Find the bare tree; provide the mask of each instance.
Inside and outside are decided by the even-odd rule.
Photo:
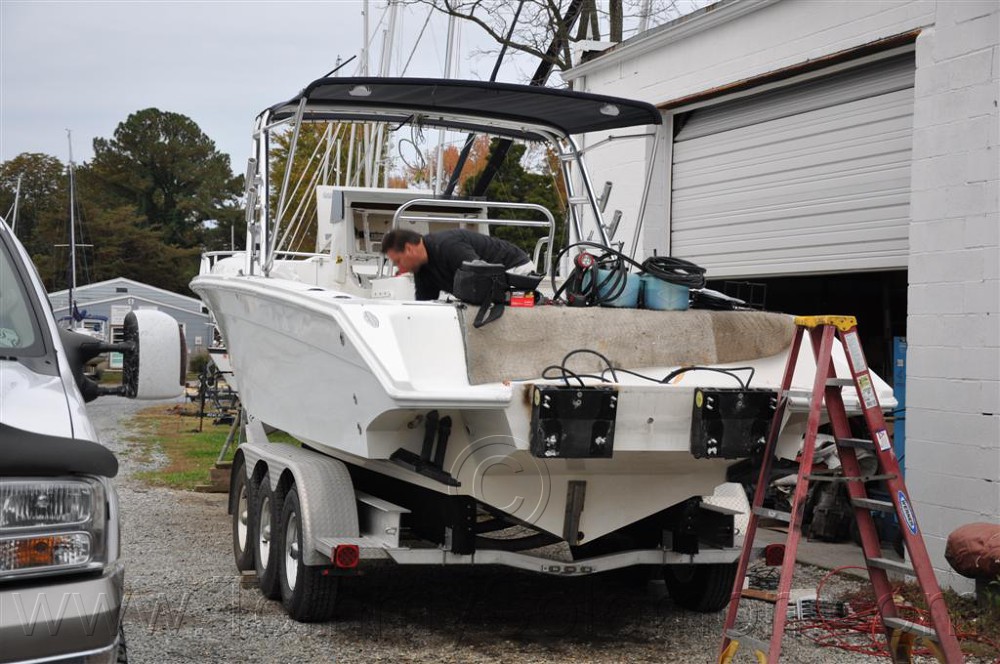
[[[518,3],[511,0],[402,0],[408,4],[425,4],[447,15],[472,22],[484,31],[498,44],[534,57],[562,71],[572,67],[572,43],[584,40],[601,40],[603,33],[611,41],[618,42],[646,28],[661,24],[681,15],[676,0],[583,0],[582,8],[575,7],[579,0],[521,0],[520,15],[512,32],[511,23],[518,10]],[[559,49],[549,49],[554,42],[562,44]],[[575,19],[574,12],[579,14],[578,23]]]

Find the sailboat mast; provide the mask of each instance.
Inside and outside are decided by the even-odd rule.
[[[74,291],[76,287],[76,249],[75,226],[75,188],[74,165],[72,151],[71,130],[67,129],[67,138],[69,146],[69,159],[68,168],[69,190],[70,224],[70,278],[68,294],[69,315],[71,320],[70,325],[71,329],[75,326]]]
[[[456,35],[458,28],[454,15],[449,15],[447,38],[446,46],[444,78],[448,79],[452,77],[453,69],[454,51]],[[444,150],[445,130],[441,127],[438,134],[437,159],[436,170],[433,189],[436,196],[440,194],[444,188],[442,181],[443,177],[443,164]]]
[[[362,158],[363,160],[359,167],[359,175],[363,177],[363,186],[368,187],[372,186],[371,181],[371,169],[369,163],[367,152],[370,149],[372,136],[371,131],[371,126],[368,122],[363,125],[363,144],[366,151]],[[362,64],[362,77],[369,77],[370,51],[369,12],[369,0],[364,0],[363,7],[363,26],[364,34],[363,38],[364,56]]]
[[[398,4],[393,0],[389,0],[387,8],[389,13],[388,27],[383,33],[383,42],[379,70],[379,76],[388,77],[391,63],[392,45],[395,39],[398,10]],[[367,146],[371,162],[371,166],[368,170],[373,173],[373,185],[378,187],[379,169],[382,164],[382,152],[384,141],[385,123],[378,123],[375,133],[375,144]],[[382,167],[383,178],[387,177],[387,169]]]
[[[18,210],[19,206],[19,202],[23,173],[18,175],[18,176],[13,207],[11,218],[11,230],[16,236]]]

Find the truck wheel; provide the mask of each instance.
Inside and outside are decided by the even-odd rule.
[[[252,527],[251,510],[252,501],[250,489],[251,485],[247,480],[244,462],[240,461],[231,471],[233,473],[230,498],[232,507],[232,540],[234,557],[237,569],[241,571],[254,570],[254,548],[253,543],[256,538],[256,533]]]
[[[737,570],[737,563],[729,564],[702,564],[668,565],[664,566],[664,580],[674,603],[685,609],[704,613],[717,612],[727,605],[731,596]]]
[[[276,531],[277,515],[281,509],[280,498],[274,494],[266,475],[253,493],[255,494],[252,531],[256,534],[254,552],[255,564],[258,586],[263,595],[269,599],[277,599],[280,594],[278,579],[278,552]]]
[[[282,602],[289,616],[298,622],[316,622],[328,620],[333,616],[339,587],[339,577],[323,574],[325,568],[303,565],[304,548],[302,539],[301,510],[297,489],[293,486],[284,497],[280,520],[279,579]]]

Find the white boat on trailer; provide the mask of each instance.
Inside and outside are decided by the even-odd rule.
[[[257,118],[254,155],[248,173],[248,251],[208,258],[191,286],[210,307],[226,340],[247,417],[244,440],[235,457],[230,501],[237,566],[257,571],[259,586],[300,621],[330,617],[339,578],[371,564],[495,564],[572,577],[635,565],[662,566],[669,590],[681,607],[717,611],[728,602],[749,507],[742,486],[727,481],[727,468],[761,450],[770,425],[793,329],[791,316],[753,311],[672,311],[556,306],[509,308],[499,320],[477,329],[468,306],[456,300],[413,301],[412,278],[389,275],[378,245],[382,234],[398,226],[424,233],[458,225],[485,232],[502,223],[543,228],[534,258],[539,270],[554,271],[555,221],[541,206],[437,197],[415,191],[317,185],[317,251],[311,254],[284,251],[280,211],[273,216],[268,198],[270,134],[283,126],[296,134],[308,122],[372,122],[401,127],[443,127],[547,144],[559,156],[569,197],[569,234],[610,247],[609,229],[574,135],[642,126],[660,132],[660,112],[645,103],[553,89],[455,80],[327,78],[313,82],[291,100],[268,109]],[[780,421],[779,444],[791,457],[801,444],[813,374],[805,362],[793,380],[804,394],[792,395]],[[272,427],[291,434],[302,446],[270,443],[265,432]],[[875,390],[885,408],[895,404],[888,386],[876,378]],[[520,221],[497,217],[498,209],[521,213]],[[287,207],[288,174],[276,209]],[[857,408],[857,395],[846,389],[844,402]]]

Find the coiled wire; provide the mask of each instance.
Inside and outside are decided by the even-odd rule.
[[[647,258],[641,265],[621,252],[603,245],[586,241],[581,241],[566,246],[553,258],[556,265],[572,248],[583,247],[598,249],[602,252],[596,256],[596,266],[610,274],[598,280],[596,270],[588,280],[585,274],[577,270],[573,271],[562,286],[557,289],[555,279],[555,270],[551,270],[554,299],[559,299],[564,292],[574,293],[585,298],[586,304],[590,306],[605,304],[616,300],[625,290],[630,269],[634,267],[640,272],[670,283],[687,287],[691,289],[700,289],[704,287],[706,269],[689,261],[669,256],[655,256]]]
[[[693,289],[699,289],[705,286],[705,277],[706,269],[686,260],[668,256],[655,256],[646,259],[641,266],[642,271],[661,280]]]

